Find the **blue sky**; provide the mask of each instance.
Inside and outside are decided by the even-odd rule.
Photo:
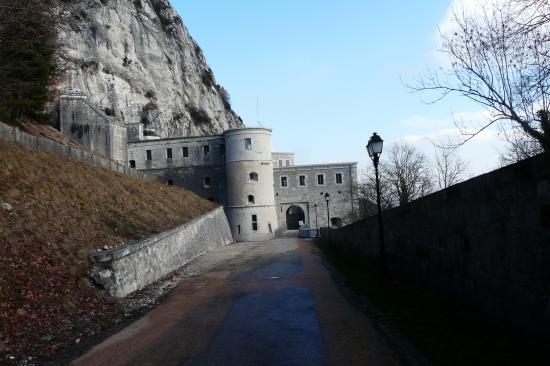
[[[401,139],[412,143],[429,155],[434,152],[426,137],[440,136],[453,128],[451,114],[477,118],[481,108],[458,97],[450,98],[441,103],[429,105],[423,103],[420,95],[412,93],[404,86],[402,80],[411,81],[425,70],[427,65],[435,66],[442,61],[436,50],[437,28],[445,21],[451,1],[400,1],[342,0],[338,1],[242,0],[172,0],[192,36],[199,43],[219,83],[229,91],[234,109],[250,127],[256,125],[256,101],[259,96],[260,122],[273,130],[274,151],[295,151],[298,163],[358,161],[360,170],[369,164],[365,146],[372,132],[377,131],[387,143]],[[488,134],[462,148],[460,154],[470,162],[471,175],[495,168],[501,143],[494,134]]]

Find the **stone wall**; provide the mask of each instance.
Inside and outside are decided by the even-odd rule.
[[[179,227],[166,231],[139,242],[124,245],[94,254],[92,258],[94,265],[92,271],[92,277],[108,291],[112,296],[123,297],[152,283],[189,262],[193,259],[206,252],[233,242],[231,232],[223,208],[221,207],[213,211]]]
[[[138,170],[159,176],[165,182],[178,186],[195,193],[205,198],[223,205],[226,204],[225,142],[222,135],[212,136],[162,139],[156,140],[135,142],[128,145],[130,164],[135,166]],[[150,151],[151,159],[147,160],[147,151]],[[208,153],[205,155],[205,146],[208,146]],[[168,148],[172,153],[169,159]],[[208,177],[209,185],[204,181]]]
[[[60,96],[59,101],[59,113],[60,129],[62,133],[93,151],[101,154],[109,158],[122,164],[127,164],[127,127],[119,122],[113,117],[107,115],[105,111],[102,111],[92,105],[83,94],[83,93],[77,90],[72,90]]]
[[[385,239],[391,273],[393,278],[412,281],[421,286],[478,308],[489,316],[529,329],[550,333],[550,174],[547,162],[542,155],[474,178],[405,205],[383,213]],[[374,258],[378,255],[379,239],[377,215],[331,232],[333,247]],[[327,231],[323,229],[323,237],[327,237]]]
[[[338,164],[324,164],[289,166],[274,168],[275,196],[279,226],[286,228],[286,213],[291,206],[298,206],[304,211],[305,219],[305,224],[313,228],[327,226],[327,209],[324,197],[325,193],[330,193],[330,217],[337,220],[332,225],[338,224],[341,220],[343,224],[349,223],[358,207],[354,199],[354,190],[357,184],[357,163],[340,163]],[[323,174],[324,178],[323,186],[317,183],[317,174]],[[342,183],[336,183],[336,174],[342,174]],[[300,176],[305,176],[305,185],[300,187]],[[282,186],[281,177],[286,177],[287,187]]]
[[[57,142],[48,138],[31,135],[21,131],[17,128],[9,126],[0,122],[0,139],[15,142],[30,149],[44,151],[65,157],[73,160],[79,162],[108,169],[115,172],[132,176],[139,178],[145,181],[154,181],[159,178],[155,175],[147,174],[131,168],[123,164],[121,164],[89,151]]]

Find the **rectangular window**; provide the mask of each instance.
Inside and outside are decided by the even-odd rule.
[[[300,175],[299,178],[299,185],[303,187],[304,186],[306,186],[306,176],[304,175]]]
[[[237,227],[238,231],[239,236],[241,233],[241,225],[238,225]]]
[[[288,178],[286,176],[282,176],[284,177],[281,177],[281,187],[287,187],[288,185]]]
[[[136,166],[136,164],[135,160],[130,160],[130,168],[135,168]]]
[[[225,144],[220,144],[219,147],[220,154],[223,155],[225,154]]]
[[[168,181],[167,179],[167,184],[171,186],[173,185],[173,180],[169,179]]]
[[[204,180],[204,186],[205,188],[209,188],[211,184],[211,178],[209,177],[205,177]]]
[[[245,145],[245,149],[248,150],[252,150],[252,139],[250,138],[245,138],[244,141]]]
[[[286,166],[289,166],[289,160],[286,160]]]
[[[146,158],[148,161],[152,160],[152,154],[151,150],[146,150]]]
[[[183,158],[187,158],[189,155],[188,147],[183,147],[182,150]]]
[[[336,184],[342,184],[343,182],[343,177],[341,173],[337,173],[336,176]]]
[[[283,161],[281,160],[279,160],[279,167],[283,167]]]
[[[167,159],[172,159],[172,150],[171,148],[167,148]]]
[[[322,186],[323,184],[324,186],[324,175],[322,174],[318,174],[317,177],[317,184]]]
[[[253,231],[257,231],[258,230],[257,215],[252,215],[252,229]]]
[[[208,145],[204,145],[203,148],[204,156],[207,156],[209,154],[210,150],[210,146]]]

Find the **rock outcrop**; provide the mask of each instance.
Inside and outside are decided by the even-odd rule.
[[[115,116],[126,123],[143,122],[146,128],[155,129],[158,136],[167,137],[217,134],[228,128],[242,126],[242,120],[232,111],[227,91],[216,83],[212,70],[208,67],[201,49],[191,37],[181,19],[167,0],[84,0],[69,2],[59,0],[65,9],[60,28],[60,52],[64,74],[56,88],[76,88],[82,90],[92,102],[108,115]]]

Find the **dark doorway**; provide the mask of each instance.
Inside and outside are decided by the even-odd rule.
[[[290,206],[286,213],[286,217],[287,229],[290,230],[298,230],[299,228],[299,223],[300,221],[305,222],[305,216],[304,212],[300,207],[296,206]]]

